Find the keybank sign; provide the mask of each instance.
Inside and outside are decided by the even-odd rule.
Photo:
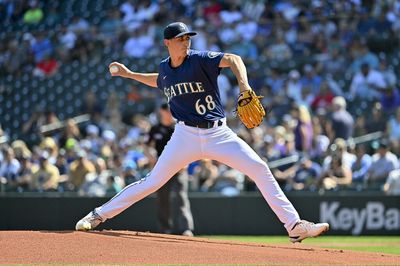
[[[349,231],[354,235],[359,235],[364,230],[400,230],[400,212],[399,208],[385,208],[385,205],[380,202],[371,201],[366,203],[366,205],[360,208],[347,207],[337,201],[329,201],[331,202],[322,201],[320,204],[320,221],[329,223],[332,230]]]

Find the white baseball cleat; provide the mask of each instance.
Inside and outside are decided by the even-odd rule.
[[[75,229],[78,231],[85,231],[92,230],[98,226],[99,224],[103,222],[103,220],[95,211],[91,211],[90,213],[83,218],[77,222]]]
[[[289,233],[289,238],[292,243],[299,242],[300,242],[305,239],[311,237],[316,237],[324,233],[329,230],[329,224],[327,223],[319,223],[315,224],[311,222],[309,222],[305,220],[301,220],[293,227]]]

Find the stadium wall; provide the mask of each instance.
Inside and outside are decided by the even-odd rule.
[[[315,194],[309,195],[288,195],[304,220],[329,222],[331,226],[329,234],[336,235],[400,235],[400,196],[386,196],[357,193],[351,196],[320,196]],[[195,234],[277,235],[287,234],[277,218],[259,194],[243,195],[236,197],[223,197],[215,195],[194,194],[190,196],[195,225]],[[109,198],[96,198],[42,195],[29,197],[13,196],[0,196],[0,230],[73,230],[77,220],[86,214],[95,207],[105,202]],[[157,227],[156,218],[155,197],[151,196],[134,205],[113,219],[106,221],[99,229],[147,231],[156,232]]]

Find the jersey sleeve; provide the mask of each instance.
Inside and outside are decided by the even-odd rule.
[[[212,73],[219,75],[221,69],[219,66],[221,60],[224,55],[224,53],[220,52],[207,51],[203,51],[199,53],[200,61],[202,66],[207,72]]]

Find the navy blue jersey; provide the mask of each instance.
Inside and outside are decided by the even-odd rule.
[[[187,57],[179,67],[175,68],[171,67],[169,57],[160,62],[157,83],[158,88],[162,90],[166,96],[173,116],[176,120],[181,121],[200,123],[207,121],[214,121],[225,117],[224,111],[221,102],[220,95],[217,83],[217,78],[221,70],[219,64],[224,54],[218,52],[200,51],[190,50]]]

